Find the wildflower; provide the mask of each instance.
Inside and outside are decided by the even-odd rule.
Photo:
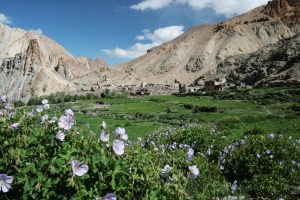
[[[274,133],[270,133],[268,136],[269,139],[274,139],[275,137]]]
[[[266,152],[268,155],[271,154],[271,150],[267,149],[269,150],[266,150]]]
[[[224,166],[222,165],[220,165],[220,171],[223,171],[224,170]]]
[[[65,138],[65,136],[63,132],[62,131],[58,131],[55,137],[56,139],[62,141],[63,142]]]
[[[84,165],[82,161],[72,160],[71,164],[73,173],[73,177],[74,175],[81,176],[82,176],[88,172],[89,168],[85,163]]]
[[[48,104],[46,104],[44,105],[43,106],[44,109],[49,109],[50,107],[50,105]]]
[[[42,100],[42,104],[44,105],[48,104],[48,100],[47,99],[43,99],[45,100]]]
[[[167,175],[173,168],[168,165],[165,165],[164,168],[161,169],[161,172],[162,176],[166,177]]]
[[[268,156],[272,159],[274,158],[274,155],[272,155]]]
[[[237,189],[237,181],[236,180],[232,183],[231,187],[231,191],[233,195],[236,191]]]
[[[19,124],[17,123],[15,123],[11,125],[11,128],[15,130],[17,130],[19,126]]]
[[[196,165],[191,166],[187,167],[189,168],[188,178],[195,179],[197,178],[200,172]]]
[[[107,193],[105,197],[102,198],[102,200],[117,200],[117,196],[113,193]]]
[[[41,122],[42,124],[45,123],[46,119],[47,121],[49,117],[48,115],[43,115],[41,118]]]
[[[191,148],[190,147],[186,155],[186,159],[187,161],[191,161],[194,154],[194,150]]]
[[[64,113],[66,116],[74,116],[74,112],[70,109],[66,109]]]
[[[258,153],[257,156],[257,158],[261,158],[261,154]]]
[[[298,163],[294,160],[292,160],[292,164],[295,165]]]
[[[209,154],[209,157],[212,153],[212,149],[210,148],[208,148],[207,153],[208,156]]]
[[[120,140],[126,140],[124,141],[128,140],[128,135],[126,133],[124,128],[118,127],[117,129],[116,127],[114,134],[115,132],[115,137],[122,139]]]
[[[37,112],[39,113],[43,112],[44,108],[43,110],[43,106],[38,106],[36,109]]]
[[[113,143],[113,149],[115,153],[119,156],[123,155],[125,151],[125,143],[123,141],[119,140],[115,140]]]
[[[59,120],[58,126],[60,127],[58,128],[62,128],[66,130],[70,130],[75,123],[75,121],[72,117],[71,115],[66,115],[68,116],[61,116]]]
[[[49,124],[53,124],[58,120],[57,117],[53,117],[53,118],[50,119],[52,120],[49,120]]]
[[[102,130],[100,136],[100,140],[103,142],[108,142],[109,140],[109,136],[110,136],[108,132],[109,131]]]
[[[0,174],[0,192],[2,191],[4,193],[8,192],[11,187],[12,181],[13,183],[13,178],[12,176],[8,176],[5,174]]]
[[[103,121],[101,127],[101,129],[107,129],[107,125],[105,121]]]
[[[282,167],[283,166],[285,162],[284,161],[280,161],[279,163]]]

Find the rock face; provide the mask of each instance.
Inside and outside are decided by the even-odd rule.
[[[90,74],[100,74],[104,71],[108,70],[104,61],[98,58],[94,61],[84,57],[77,58],[68,53],[64,48],[45,36],[36,33],[24,31],[25,30],[11,28],[5,25],[0,24],[0,94],[4,94],[13,99],[24,99],[26,100],[33,96],[49,95],[49,94],[61,91],[65,91],[65,92],[77,90],[83,80],[87,79],[90,82],[96,81]]]
[[[286,85],[293,84],[297,83],[300,78],[300,34],[288,39],[282,40],[274,44],[269,45],[265,47],[254,53],[243,55],[239,55],[230,57],[226,59],[218,65],[217,73],[222,76],[226,76],[227,81],[231,83],[243,82],[248,85],[256,86],[271,85],[271,86],[278,85]]]
[[[107,75],[109,83],[118,84],[138,84],[144,81],[151,83],[173,83],[175,79],[183,83],[188,84],[193,83],[195,79],[207,74],[215,74],[217,70],[217,66],[230,56],[253,53],[269,44],[273,44],[283,39],[292,37],[300,32],[299,26],[300,0],[274,0],[267,5],[259,7],[245,14],[217,24],[197,26],[191,29],[174,40],[152,49],[145,55],[127,63],[119,66],[112,70],[113,73]]]

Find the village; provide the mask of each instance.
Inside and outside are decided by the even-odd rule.
[[[96,84],[91,87],[85,87],[87,88],[82,87],[80,91],[76,92],[84,93],[88,93],[92,92],[97,94],[97,93],[101,94],[102,92],[107,91],[119,93],[126,93],[132,96],[140,96],[159,95],[182,94],[186,94],[201,93],[209,91],[221,91],[229,89],[251,89],[252,87],[247,85],[243,83],[228,83],[225,78],[216,78],[208,80],[202,80],[198,81],[196,85],[192,86],[190,85],[188,86],[179,82],[175,80],[173,84],[158,84],[142,82],[138,85],[116,85],[110,84],[102,85]]]

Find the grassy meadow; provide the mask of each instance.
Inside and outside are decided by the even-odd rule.
[[[194,199],[198,200],[215,199],[262,199],[291,200],[300,199],[300,88],[270,88],[268,89],[234,90],[188,95],[129,97],[113,94],[98,96],[90,94],[85,96],[57,94],[30,100],[25,107],[23,102],[14,102],[14,108],[5,96],[0,97],[0,139],[3,143],[0,148],[0,199],[84,199],[123,200],[132,199],[153,200]],[[104,120],[107,124],[101,125]]]

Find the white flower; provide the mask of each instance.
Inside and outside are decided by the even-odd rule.
[[[123,141],[119,140],[115,140],[113,143],[113,149],[115,153],[119,156],[123,155],[125,151],[125,143]]]
[[[58,125],[59,125],[59,128],[62,128],[66,130],[70,130],[75,123],[75,120],[71,117],[73,116],[69,115],[67,116],[62,116],[60,117]]]
[[[126,133],[124,128],[119,127],[115,129],[114,133],[116,138],[119,138],[126,141],[127,139],[128,141],[128,135]]]
[[[191,166],[187,167],[189,168],[188,178],[195,179],[197,178],[200,172],[196,165]]]
[[[66,109],[64,113],[67,117],[69,115],[70,116],[74,116],[74,112],[70,109]]]
[[[164,168],[161,169],[161,172],[162,176],[166,177],[168,174],[173,168],[168,165],[165,165]]]
[[[231,191],[233,195],[236,191],[237,189],[237,181],[236,180],[232,183],[231,187]]]
[[[188,161],[192,161],[193,156],[194,154],[194,150],[191,148],[190,147],[186,155],[186,160]]]
[[[275,137],[274,133],[270,133],[268,136],[268,138],[272,139],[276,138]]]
[[[65,138],[65,136],[63,132],[61,131],[57,132],[57,133],[55,137],[56,139],[62,141],[63,142]]]
[[[49,119],[49,124],[53,124],[54,123],[58,120],[57,117],[53,117],[50,121]]]
[[[103,142],[108,142],[109,140],[110,135],[107,131],[103,130],[102,129],[100,136],[100,140]]]
[[[257,156],[257,158],[261,158],[261,154],[258,153]]]
[[[42,102],[43,106],[44,105],[48,104],[48,100],[47,99],[43,99]]]
[[[44,106],[43,104],[43,108],[47,110],[48,108],[49,110],[50,106],[49,104],[45,104]]]
[[[83,164],[83,162],[75,160],[72,160],[71,166],[72,166],[73,175],[82,176],[88,172],[89,168],[86,164]]]
[[[7,103],[8,101],[6,96],[4,95],[3,94],[0,98],[2,102],[3,103]]]
[[[11,187],[12,181],[13,183],[13,178],[12,176],[8,176],[5,174],[0,174],[0,192],[2,191],[3,193],[7,193]]]
[[[207,152],[207,156],[208,154],[209,156],[213,153],[212,152],[211,148],[208,148]]]
[[[43,106],[38,106],[36,109],[37,112],[39,113],[43,112],[44,109]]]
[[[46,119],[47,121],[49,117],[48,115],[43,115],[41,118],[41,122],[42,124],[45,123]]]
[[[271,154],[271,150],[267,149],[269,150],[266,150],[266,152],[268,155]]]
[[[103,121],[101,125],[102,130],[103,129],[107,129],[107,125],[105,121]]]

